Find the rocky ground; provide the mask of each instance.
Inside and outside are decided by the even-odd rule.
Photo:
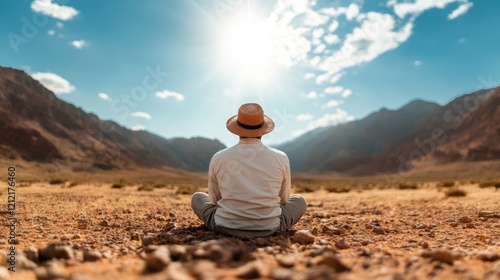
[[[154,189],[150,191],[139,191],[137,187],[113,189],[108,185],[78,185],[71,188],[40,183],[17,188],[17,241],[16,272],[8,272],[6,268],[0,267],[0,279],[239,279],[485,279],[500,279],[500,192],[490,188],[481,189],[474,185],[462,186],[469,193],[464,197],[447,197],[435,187],[423,187],[415,190],[381,189],[335,193],[320,191],[304,194],[309,203],[307,213],[290,233],[266,238],[238,239],[208,232],[190,210],[189,195],[179,195],[170,189]],[[5,259],[9,247],[7,223],[5,221],[0,236],[0,245]],[[1,184],[2,196],[7,202],[6,185]],[[9,265],[2,259],[3,266]]]

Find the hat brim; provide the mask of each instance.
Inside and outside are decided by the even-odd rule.
[[[271,119],[265,115],[264,116],[264,123],[262,127],[257,129],[247,129],[240,126],[237,122],[237,115],[234,116],[230,118],[229,118],[226,124],[227,129],[232,133],[242,137],[258,137],[266,134],[269,133],[274,130],[275,125],[272,119]]]

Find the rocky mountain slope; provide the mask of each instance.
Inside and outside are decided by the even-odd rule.
[[[60,100],[54,94],[24,72],[19,70],[0,67],[0,158],[40,163],[61,163],[77,171],[91,171],[135,168],[180,169],[191,171],[206,171],[212,154],[225,147],[220,141],[201,138],[183,139],[166,139],[145,131],[132,131],[121,126],[114,122],[100,120],[96,115],[88,113],[73,105]]]

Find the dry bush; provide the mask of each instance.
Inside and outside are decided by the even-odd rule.
[[[140,191],[153,191],[155,187],[152,185],[144,184],[140,186],[139,186],[137,190]]]
[[[60,178],[54,178],[49,180],[49,184],[54,185],[61,184],[65,182],[65,180]]]
[[[120,189],[124,187],[125,187],[125,183],[123,179],[119,180],[119,181],[112,184],[111,188],[116,189]]]
[[[299,183],[298,185],[294,185],[293,187],[296,192],[301,193],[311,193],[315,191],[319,187],[312,185],[314,184],[308,183]]]
[[[495,187],[497,189],[499,189],[500,187],[500,181],[483,181],[485,182],[480,182],[479,185],[480,188]]]
[[[197,187],[199,186],[185,184],[183,185],[178,185],[175,193],[177,195],[191,195],[196,192],[201,190],[200,189],[202,188]]]
[[[404,190],[409,189],[418,189],[418,185],[417,183],[407,182],[401,182],[400,184],[399,182],[398,189]]]
[[[439,185],[441,187],[445,187],[447,188],[455,186],[455,182],[453,181],[442,181],[444,182],[440,182]]]
[[[445,192],[445,195],[448,197],[462,197],[467,195],[467,192],[457,187],[454,187],[449,189]]]
[[[323,188],[328,192],[339,193],[346,193],[351,191],[351,187],[349,186],[330,185],[329,185],[328,185]]]

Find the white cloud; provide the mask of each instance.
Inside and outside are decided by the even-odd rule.
[[[342,92],[341,96],[344,98],[346,98],[352,94],[352,91],[350,89],[346,89]]]
[[[447,5],[454,2],[461,2],[464,0],[416,0],[413,2],[409,2],[399,3],[395,0],[388,2],[388,6],[393,6],[394,11],[400,18],[404,18],[407,15],[417,15],[428,9],[436,8],[443,9]]]
[[[311,79],[315,77],[315,74],[313,73],[307,73],[304,75],[304,79],[309,80],[307,79]]]
[[[419,60],[415,60],[414,63],[415,66],[420,66],[421,65],[421,61]]]
[[[324,37],[325,42],[326,42],[331,45],[332,44],[336,44],[340,42],[340,40],[338,36],[333,34],[329,34]]]
[[[47,16],[62,20],[69,20],[78,15],[79,11],[71,7],[67,6],[60,5],[51,1],[53,0],[34,0],[31,4],[31,8],[34,12],[41,13]]]
[[[350,4],[346,11],[346,16],[347,20],[350,20],[356,17],[359,13],[359,7],[355,4]]]
[[[332,100],[328,101],[325,105],[326,108],[336,107],[340,105],[340,102],[336,100]]]
[[[70,82],[59,76],[53,73],[47,72],[44,73],[40,72],[36,72],[38,73],[33,73],[31,76],[35,79],[39,81],[42,85],[56,94],[66,94],[71,92],[75,90],[75,88]]]
[[[347,122],[354,120],[354,117],[350,115],[346,112],[338,108],[337,108],[335,113],[331,114],[326,114],[319,118],[315,120],[309,122],[306,128],[299,130],[294,131],[291,133],[295,136],[299,136],[307,132],[315,129],[321,127],[331,126]]]
[[[341,93],[344,89],[343,87],[339,86],[335,86],[333,87],[329,87],[325,88],[324,92],[328,94],[337,94]]]
[[[72,41],[71,43],[75,48],[80,49],[81,49],[87,46],[88,45],[86,41],[82,40],[74,40],[76,41]]]
[[[397,24],[391,15],[372,12],[368,12],[366,21],[365,19],[361,26],[354,29],[352,33],[348,34],[341,48],[323,61],[319,66],[320,69],[327,72],[330,78],[331,77],[346,68],[352,67],[373,60],[382,54],[388,51],[396,48],[410,37],[413,25],[412,20],[399,29],[395,29]]]
[[[326,48],[326,45],[322,44],[319,45],[315,48],[313,52],[315,53],[319,53],[318,54],[323,52]]]
[[[56,26],[61,29],[62,27],[63,29],[64,25],[62,22],[58,22],[57,21]]]
[[[324,35],[324,31],[325,32],[323,28],[317,28],[319,29],[315,29],[312,34],[313,38],[320,38]]]
[[[133,112],[132,111],[131,116],[139,118],[142,118],[150,120],[152,118],[150,114],[143,112]]]
[[[462,4],[448,15],[448,19],[451,20],[452,20],[460,16],[466,14],[469,9],[473,7],[473,3],[465,3],[463,4]]]
[[[296,120],[301,121],[308,121],[313,119],[313,115],[312,115],[308,113],[304,114],[300,114],[296,116]]]
[[[318,96],[317,92],[313,91],[312,91],[308,93],[307,96],[308,99],[316,99]]]
[[[100,93],[99,92],[98,97],[104,100],[111,101],[111,99],[108,94],[104,93]]]
[[[463,37],[458,40],[459,44],[462,44],[466,42],[466,38]]]
[[[134,131],[143,131],[147,128],[145,126],[139,125],[135,125],[131,127],[131,130]]]
[[[183,95],[179,93],[166,90],[165,90],[161,92],[156,92],[156,96],[162,99],[173,98],[177,100],[178,101],[182,101],[185,99],[184,95]]]
[[[55,31],[53,30],[48,30],[47,33],[50,37],[51,36],[55,35]]]
[[[331,23],[331,24],[328,29],[328,31],[332,33],[339,27],[339,22],[335,20]]]
[[[334,84],[336,83],[342,78],[343,74],[341,73],[336,73],[338,74],[334,74],[330,79],[330,83]]]

